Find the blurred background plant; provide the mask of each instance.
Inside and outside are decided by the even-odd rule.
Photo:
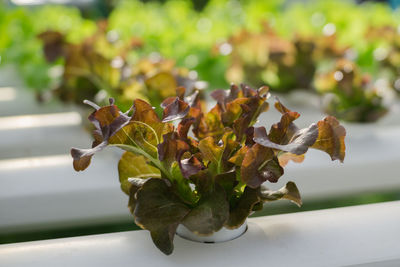
[[[128,41],[122,41],[112,31],[106,32],[107,21],[99,21],[97,31],[91,36],[76,44],[67,41],[62,33],[54,31],[45,31],[38,36],[43,42],[43,50],[48,63],[58,62],[62,71],[62,76],[49,97],[55,96],[64,102],[74,102],[81,105],[85,99],[94,101],[100,104],[107,103],[109,97],[116,98],[122,108],[128,110],[134,98],[139,98],[147,100],[151,99],[157,111],[161,112],[160,105],[164,98],[175,95],[177,87],[184,86],[190,93],[194,89],[204,89],[204,84],[198,83],[195,78],[191,78],[191,74],[186,68],[176,68],[174,60],[162,59],[159,54],[154,53],[142,58],[132,57],[128,61],[128,56],[137,55],[143,45],[140,39],[133,37]]]
[[[42,6],[30,9],[22,7],[11,7],[0,1],[0,32],[2,33],[0,37],[0,53],[1,65],[13,64],[17,69],[28,88],[31,88],[37,91],[45,91],[50,87],[54,76],[57,76],[56,70],[52,68],[52,64],[47,63],[42,52],[42,45],[37,35],[44,31],[51,29],[59,31],[66,35],[67,39],[72,42],[78,42],[95,31],[95,23],[91,20],[82,18],[80,11],[76,8],[72,7],[66,7],[54,5],[50,6]]]
[[[387,113],[388,109],[383,104],[382,98],[379,94],[377,87],[373,84],[369,75],[362,74],[357,66],[351,61],[345,59],[341,59],[336,62],[336,65],[332,71],[318,76],[315,81],[315,86],[318,92],[324,95],[323,104],[323,108],[326,113],[335,116],[340,119],[355,122],[374,122]]]

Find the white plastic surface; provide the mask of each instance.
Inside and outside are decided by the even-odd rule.
[[[148,231],[137,231],[78,237],[4,245],[0,245],[0,265],[9,267],[20,266],[43,267],[52,266],[161,266],[165,267],[194,266],[246,266],[250,267],[269,266],[304,266],[308,267],[341,266],[400,266],[400,248],[398,242],[400,234],[400,201],[377,204],[273,216],[248,219],[248,231],[239,238],[228,242],[211,244],[194,242],[175,237],[175,250],[171,256],[165,256],[153,245]]]
[[[92,139],[84,128],[79,124],[80,118],[76,111],[71,112],[71,107],[61,106],[60,103],[41,104],[36,101],[32,92],[22,87],[20,82],[14,75],[12,68],[5,69],[0,69],[0,92],[4,93],[0,105],[0,120],[2,124],[0,131],[0,235],[6,233],[56,229],[62,228],[132,221],[127,205],[128,198],[122,192],[119,187],[117,167],[120,154],[109,150],[95,156],[91,166],[84,172],[75,172],[72,167],[72,159],[68,152],[72,146],[85,148],[90,146]]]
[[[133,221],[127,206],[128,198],[119,187],[117,167],[118,159],[115,153],[100,155],[96,155],[90,167],[84,172],[76,173],[72,167],[72,160],[68,154],[46,159],[50,166],[13,169],[3,168],[0,172],[0,233],[7,233],[48,229],[128,221]],[[53,166],[51,160],[58,161]],[[39,162],[44,162],[39,158]]]

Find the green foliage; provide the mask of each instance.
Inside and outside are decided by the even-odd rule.
[[[246,30],[243,30],[230,38],[227,42],[220,44],[219,49],[221,50],[226,46],[231,47],[232,51],[229,56],[230,60],[230,65],[226,72],[226,79],[231,82],[237,82],[244,81],[256,85],[269,84],[274,91],[286,92],[300,88],[307,89],[312,88],[312,82],[318,65],[322,61],[331,60],[344,55],[346,49],[341,49],[336,46],[334,35],[326,36],[313,36],[309,37],[301,36],[297,36],[289,40],[285,39],[278,35],[268,23],[263,22],[264,29],[259,33],[252,33]]]
[[[95,139],[92,148],[86,149],[71,148],[75,171],[82,171],[88,167],[93,155],[108,146],[116,146],[126,151],[121,158],[118,166],[122,190],[129,195],[129,206],[137,224],[141,227],[150,231],[154,243],[164,254],[171,254],[173,250],[173,241],[177,226],[182,224],[192,231],[200,235],[210,235],[224,227],[233,229],[241,226],[251,212],[262,208],[263,203],[283,199],[288,199],[301,206],[300,194],[294,182],[289,182],[282,188],[276,191],[264,187],[263,182],[276,183],[283,174],[285,164],[290,160],[300,163],[309,147],[319,149],[329,154],[333,160],[344,161],[345,151],[345,130],[334,117],[328,117],[304,129],[297,128],[293,121],[298,118],[299,114],[290,110],[277,100],[274,107],[283,114],[280,122],[273,124],[268,134],[264,127],[253,128],[259,114],[268,110],[269,88],[263,87],[256,90],[244,85],[240,88],[232,84],[230,90],[219,90],[212,93],[217,103],[211,110],[205,111],[197,92],[187,97],[183,88],[177,88],[177,97],[170,97],[162,102],[163,114],[162,120],[158,117],[151,105],[137,98],[132,107],[125,113],[121,112],[111,99],[109,106],[101,107],[91,103],[95,110],[89,118],[95,128],[94,135]],[[192,133],[187,135],[191,127]]]
[[[47,63],[43,55],[40,40],[35,37],[42,32],[50,29],[59,31],[67,35],[67,39],[75,42],[92,33],[95,28],[93,22],[82,18],[78,9],[69,7],[57,6],[47,6],[36,8],[30,10],[22,8],[12,8],[0,3],[0,32],[2,33],[0,37],[0,48],[1,64],[15,64],[27,86],[38,91],[46,90],[51,86],[53,79],[51,72],[52,64]]]
[[[66,36],[56,31],[45,31],[38,36],[43,42],[43,50],[48,61],[52,62],[62,59],[63,73],[59,83],[53,93],[64,102],[74,102],[80,105],[86,99],[103,103],[110,97],[116,98],[122,108],[130,108],[132,98],[139,98],[151,100],[158,108],[164,98],[175,95],[176,86],[185,86],[192,91],[196,87],[195,79],[189,78],[189,70],[175,67],[174,61],[155,57],[139,58],[142,45],[142,40],[133,37],[128,41],[124,41],[106,32],[107,25],[106,21],[100,21],[96,32],[81,42],[77,43],[68,42]],[[156,112],[163,112],[159,107]],[[133,52],[136,56],[132,57]]]
[[[223,77],[227,62],[225,58],[212,51],[212,47],[218,42],[225,39],[234,32],[247,24],[252,28],[258,28],[260,20],[271,12],[277,12],[282,4],[280,0],[268,1],[246,1],[242,3],[238,1],[218,0],[209,1],[206,7],[199,13],[192,8],[190,1],[168,1],[163,4],[154,2],[145,4],[137,0],[132,1],[123,1],[112,13],[109,18],[110,24],[108,29],[118,31],[122,39],[126,39],[133,35],[137,36],[145,40],[145,52],[150,53],[156,51],[168,58],[175,58],[178,65],[197,71],[201,80],[212,81],[212,89],[228,85]]]

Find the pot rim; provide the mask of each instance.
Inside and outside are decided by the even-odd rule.
[[[248,228],[247,223],[247,219],[242,225],[235,229],[229,229],[224,227],[219,230],[211,235],[207,236],[200,236],[192,232],[182,224],[179,224],[175,234],[179,236],[179,237],[192,241],[203,243],[218,243],[225,242],[236,239],[237,238],[241,236],[246,232]]]

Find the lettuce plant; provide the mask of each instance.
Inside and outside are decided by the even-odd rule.
[[[41,43],[36,37],[39,33],[47,30],[51,30],[63,32],[69,41],[79,41],[93,33],[95,29],[95,24],[91,21],[82,17],[78,8],[56,5],[40,6],[29,8],[19,7],[5,3],[9,1],[0,1],[0,32],[2,32],[0,39],[0,49],[1,65],[8,64],[14,64],[20,76],[28,87],[38,92],[42,92],[47,89],[53,84],[54,80],[49,74],[52,70],[52,65],[46,61],[41,51]]]
[[[234,229],[243,224],[250,213],[262,209],[264,203],[281,199],[288,199],[300,206],[302,204],[299,192],[294,182],[289,182],[279,190],[271,190],[264,186],[265,182],[276,183],[283,174],[285,164],[290,160],[301,162],[309,148],[319,149],[329,154],[332,160],[345,160],[345,130],[334,117],[328,117],[303,129],[299,129],[294,122],[301,114],[290,110],[277,100],[274,107],[282,114],[281,120],[271,126],[269,131],[264,127],[254,127],[259,114],[268,110],[269,88],[263,87],[256,90],[244,85],[240,88],[232,84],[230,90],[216,90],[211,95],[218,102],[210,111],[204,111],[204,103],[199,102],[198,91],[185,97],[185,89],[180,86],[177,90],[177,96],[165,99],[161,105],[163,109],[163,116],[159,118],[150,104],[140,99],[134,100],[133,105],[127,112],[120,111],[111,98],[110,105],[101,107],[89,102],[95,109],[88,119],[95,125],[93,148],[85,149],[72,148],[73,166],[76,171],[82,171],[88,167],[94,154],[109,146],[122,148],[125,152],[118,163],[119,179],[122,191],[129,195],[129,207],[137,225],[150,231],[151,237],[155,245],[166,254],[172,253],[174,236],[178,225],[182,224],[197,235],[210,235],[223,227]]]
[[[317,91],[324,95],[323,108],[326,113],[332,115],[336,116],[340,119],[355,122],[372,122],[377,120],[386,114],[388,110],[384,105],[382,96],[380,95],[377,87],[372,82],[369,76],[361,73],[356,64],[348,60],[342,59],[337,61],[335,68],[330,72],[320,75],[316,78],[315,85]]]
[[[285,39],[278,35],[271,27],[264,23],[264,30],[260,33],[254,33],[244,30],[230,38],[227,44],[231,45],[232,49],[230,56],[230,66],[226,72],[226,77],[228,81],[233,82],[244,80],[250,84],[259,85],[266,83],[271,86],[271,90],[282,92],[288,92],[299,88],[306,89],[312,88],[313,78],[319,63],[324,61],[333,59],[343,55],[345,50],[338,48],[335,42],[335,36],[308,36],[298,35],[291,39]]]
[[[372,55],[371,57],[374,64],[369,64],[375,66],[375,70],[378,74],[380,76],[388,79],[397,93],[400,93],[400,35],[397,27],[390,25],[387,25],[379,27],[370,27],[366,35],[366,37],[371,47],[370,51]]]
[[[129,42],[121,41],[115,33],[107,32],[107,22],[98,22],[98,31],[94,34],[80,43],[69,43],[61,33],[53,31],[42,32],[39,36],[43,41],[43,49],[47,60],[52,62],[59,58],[63,58],[63,72],[61,81],[54,93],[65,102],[81,103],[85,99],[103,101],[110,97],[115,97],[123,107],[129,108],[132,98],[139,98],[150,100],[158,106],[164,98],[175,95],[175,87],[180,86],[185,86],[193,90],[196,80],[189,78],[189,70],[175,67],[174,60],[167,60],[160,57],[146,57],[132,61],[127,57],[135,52],[138,57],[138,51],[143,44],[141,40],[132,37]]]

